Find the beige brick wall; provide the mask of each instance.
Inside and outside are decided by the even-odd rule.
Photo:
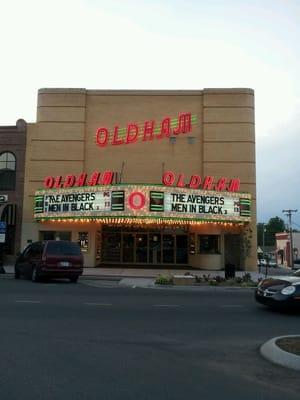
[[[241,191],[250,192],[255,200],[256,194],[254,105],[254,92],[250,89],[207,89],[195,91],[108,91],[77,89],[40,89],[38,99],[37,123],[28,126],[24,207],[24,221],[33,222],[32,196],[35,190],[41,187],[45,176],[52,175],[78,174],[84,171],[90,173],[94,170],[103,171],[109,169],[120,172],[124,162],[123,183],[161,183],[162,170],[173,170],[177,173],[183,172],[188,178],[191,174],[212,175],[218,178],[222,176],[241,179]],[[177,136],[174,143],[170,139],[154,140],[146,143],[142,141],[129,145],[100,147],[96,145],[95,134],[98,127],[106,127],[112,132],[115,124],[124,129],[128,123],[142,123],[146,120],[154,120],[159,124],[164,117],[176,118],[180,112],[191,112],[199,117],[190,134]],[[246,261],[249,268],[256,269],[256,212],[254,201],[251,226],[253,231],[252,241],[253,255]]]

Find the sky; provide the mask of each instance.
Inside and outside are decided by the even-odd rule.
[[[14,125],[20,117],[29,122],[36,122],[37,89],[55,87],[97,89],[191,89],[239,87],[254,88],[255,94],[257,191],[257,221],[267,223],[269,219],[278,216],[287,221],[282,209],[299,209],[292,215],[293,227],[300,230],[300,13],[300,0],[103,0],[0,0],[0,125]]]

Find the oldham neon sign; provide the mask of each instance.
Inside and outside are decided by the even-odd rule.
[[[193,189],[211,190],[220,191],[238,192],[240,189],[240,178],[229,179],[224,177],[217,179],[213,176],[206,176],[202,178],[200,175],[193,175],[189,178],[186,178],[184,174],[180,172],[177,176],[173,171],[166,171],[163,175],[162,179],[162,183],[166,186],[187,187]]]
[[[111,185],[114,177],[114,172],[108,170],[103,172],[95,171],[90,175],[85,172],[78,175],[69,175],[61,176],[63,175],[55,176],[49,176],[45,177],[43,184],[46,189],[50,189],[55,188],[53,189],[64,188],[70,188],[75,186],[79,187],[88,186]]]
[[[105,127],[99,127],[96,131],[96,144],[102,148],[111,145],[125,145],[133,144],[139,141],[142,142],[146,142],[168,138],[171,136],[175,136],[192,132],[192,127],[197,121],[197,116],[188,111],[183,113],[179,113],[178,117],[174,119],[167,117],[163,118],[160,122],[153,120],[147,120],[140,124],[131,122],[127,124],[127,128],[121,128],[117,125],[111,130]]]
[[[222,177],[218,179],[212,176],[204,176],[203,178],[199,175],[194,175],[187,177],[182,173],[177,174],[172,171],[166,171],[162,177],[162,184],[165,186],[175,186],[180,188],[184,188],[208,190],[238,192],[240,188],[240,182],[239,178],[229,179]],[[43,183],[44,189],[54,189],[78,187],[112,185],[115,173],[109,169],[103,172],[95,171],[89,175],[85,171],[78,175],[70,175],[46,176]],[[138,197],[137,195],[132,203],[133,204],[137,201]]]

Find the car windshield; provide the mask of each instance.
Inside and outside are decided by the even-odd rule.
[[[52,255],[64,255],[64,256],[68,255],[77,256],[81,255],[81,251],[79,246],[75,243],[71,242],[56,241],[54,242],[49,242],[47,246],[47,254]]]

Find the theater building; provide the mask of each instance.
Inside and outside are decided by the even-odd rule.
[[[116,265],[163,268],[170,267],[221,270],[228,262],[246,270],[256,270],[256,210],[254,92],[250,89],[210,89],[187,91],[143,91],[125,90],[121,91],[74,89],[40,89],[38,95],[37,122],[27,125],[27,138],[22,245],[36,240],[65,239],[80,243],[85,259],[85,266],[112,266]]]

